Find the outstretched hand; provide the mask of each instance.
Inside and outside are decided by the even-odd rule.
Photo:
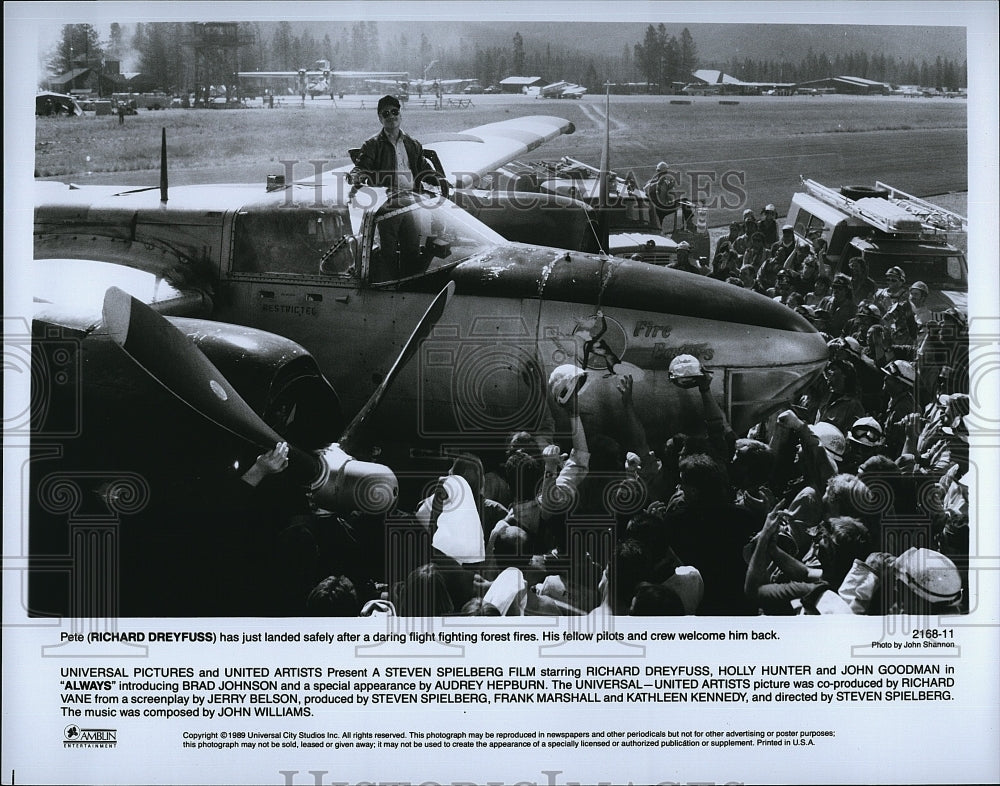
[[[274,448],[259,456],[254,464],[264,470],[264,474],[275,474],[284,470],[288,465],[289,460],[288,455],[289,450],[287,442],[281,441],[276,444]]]
[[[630,375],[619,376],[617,382],[617,388],[621,396],[622,401],[624,408],[629,408],[633,403],[633,377]]]
[[[777,418],[777,424],[792,431],[798,431],[806,424],[795,414],[793,410],[789,409],[780,413]]]
[[[282,472],[288,465],[289,461],[288,456],[289,448],[287,442],[282,441],[277,443],[274,448],[258,456],[254,463],[241,479],[249,485],[256,487],[266,476]]]

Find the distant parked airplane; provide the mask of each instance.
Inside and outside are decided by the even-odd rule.
[[[307,93],[312,96],[328,94],[333,98],[338,91],[335,85],[335,79],[362,79],[383,77],[397,80],[404,79],[408,76],[407,72],[373,71],[331,71],[329,60],[321,59],[314,62],[310,69],[301,68],[296,71],[260,71],[238,72],[237,76],[244,79],[257,79],[272,82],[276,81],[287,86],[292,82],[296,92],[304,98]]]

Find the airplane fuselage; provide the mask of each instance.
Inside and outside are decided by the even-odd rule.
[[[450,203],[414,207],[422,247],[443,246],[424,268],[411,275],[386,275],[378,271],[378,203],[365,208],[365,200],[317,202],[312,188],[265,193],[256,186],[194,186],[173,189],[166,207],[155,191],[119,195],[107,186],[69,190],[57,184],[39,184],[43,191],[36,210],[36,258],[67,257],[104,260],[157,273],[181,290],[200,290],[210,307],[193,309],[194,314],[272,332],[298,342],[312,354],[337,391],[345,411],[356,411],[381,381],[432,298],[451,280],[456,294],[421,350],[401,373],[375,423],[377,439],[495,445],[516,429],[549,430],[546,381],[553,368],[569,363],[587,367],[589,380],[579,404],[613,434],[622,421],[617,375],[632,374],[636,407],[653,439],[661,439],[696,422],[701,407],[697,392],[678,389],[668,380],[668,364],[678,354],[692,354],[714,372],[712,390],[738,430],[744,430],[786,402],[819,372],[826,360],[826,345],[810,325],[789,309],[762,296],[704,277],[613,257],[509,243]]]

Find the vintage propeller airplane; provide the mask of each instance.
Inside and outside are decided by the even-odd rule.
[[[434,59],[423,71],[423,77],[411,79],[408,73],[401,79],[369,78],[364,80],[369,83],[381,85],[395,89],[400,93],[408,95],[415,92],[419,95],[425,94],[434,95],[442,91],[453,92],[466,85],[478,83],[478,78],[428,78],[428,74],[439,61]]]
[[[668,382],[667,367],[676,354],[694,354],[716,371],[715,391],[738,430],[747,429],[807,384],[827,359],[820,336],[799,315],[767,298],[714,280],[612,257],[511,243],[449,200],[417,193],[393,194],[367,187],[357,191],[338,172],[271,191],[252,185],[186,186],[163,192],[40,182],[35,217],[35,258],[96,259],[147,271],[170,284],[188,299],[174,311],[269,331],[296,341],[311,352],[349,410],[357,410],[379,382],[430,301],[450,281],[457,294],[414,364],[405,369],[376,428],[381,439],[399,436],[489,443],[516,428],[536,428],[544,407],[544,379],[557,364],[581,361],[587,341],[603,341],[634,372],[637,403],[653,436],[668,435],[688,422],[693,402]],[[477,127],[434,146],[448,179],[460,186],[572,126],[560,118],[530,117]],[[398,250],[382,247],[401,224],[409,228]],[[517,193],[497,212],[517,222]],[[600,314],[601,336],[587,332]],[[487,202],[479,207],[481,217],[495,209]],[[613,375],[614,368],[589,369]]]
[[[552,419],[547,381],[554,368],[572,363],[587,372],[578,405],[593,426],[606,434],[624,433],[617,377],[632,375],[635,405],[653,445],[701,420],[700,398],[670,382],[669,364],[679,354],[695,355],[713,374],[712,391],[739,432],[784,406],[820,373],[828,357],[825,342],[806,320],[767,297],[704,277],[610,256],[509,241],[440,193],[394,192],[348,183],[342,171],[270,188],[248,184],[166,187],[165,168],[160,190],[36,182],[33,273],[37,302],[35,337],[43,353],[53,330],[78,348],[85,440],[57,439],[56,469],[85,467],[92,486],[104,467],[155,479],[168,498],[218,510],[209,490],[241,468],[279,437],[292,444],[296,478],[322,507],[351,507],[329,478],[354,478],[348,487],[392,488],[389,469],[348,458],[371,458],[374,445],[391,467],[413,447],[494,450],[515,430],[558,433],[565,424]],[[434,143],[434,154],[458,196],[490,171],[572,127],[562,118],[530,117],[482,126]],[[476,206],[480,216],[503,215],[499,223],[561,229],[552,213],[539,219],[538,196],[509,193],[498,203],[483,198]],[[200,351],[218,368],[172,358],[177,330],[162,326],[162,313],[187,335]],[[36,502],[32,515],[33,553],[50,554],[45,503]],[[66,417],[76,406],[73,398],[42,407],[47,417]],[[243,397],[236,423],[208,409]],[[342,433],[340,412],[359,412],[360,423]],[[36,485],[48,478],[44,461],[32,470]],[[113,506],[105,493],[86,497]],[[93,289],[99,308],[82,297]],[[186,453],[188,441],[198,446],[197,456]],[[382,405],[373,416],[371,398]]]
[[[546,85],[540,88],[539,95],[542,98],[564,98],[581,99],[587,92],[587,88],[577,84],[562,80],[557,82]]]
[[[329,95],[332,100],[340,91],[336,80],[363,80],[377,78],[404,80],[409,75],[405,72],[381,71],[350,71],[332,70],[328,60],[319,59],[309,69],[301,68],[296,71],[255,71],[237,72],[236,76],[245,81],[275,83],[294,88],[294,92],[304,98],[307,93],[311,96]]]

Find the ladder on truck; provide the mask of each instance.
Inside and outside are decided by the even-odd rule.
[[[876,189],[887,191],[888,197],[866,197],[855,200],[834,189],[807,178],[802,178],[802,183],[810,195],[890,235],[906,235],[922,237],[950,231],[967,231],[967,221],[964,217],[879,182],[876,183]]]
[[[876,181],[875,187],[889,192],[889,201],[906,210],[916,217],[920,219],[928,231],[961,232],[968,232],[968,221],[966,217],[954,212],[933,204],[880,181]]]

